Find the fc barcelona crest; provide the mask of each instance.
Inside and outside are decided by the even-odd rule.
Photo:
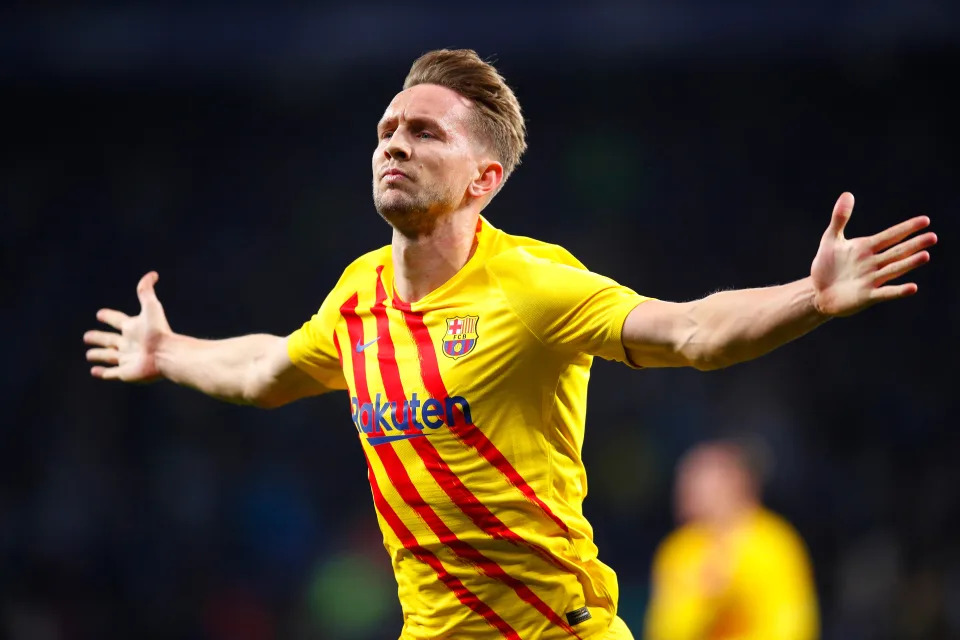
[[[466,355],[473,351],[477,343],[478,338],[477,327],[479,316],[446,318],[447,329],[442,339],[442,349],[444,354],[451,358],[456,359]]]

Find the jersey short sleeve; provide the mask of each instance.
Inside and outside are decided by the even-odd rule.
[[[288,337],[288,354],[293,364],[310,375],[329,390],[339,390],[348,388],[343,374],[340,356],[335,340],[336,326],[341,316],[336,296],[336,287],[327,297],[316,314]]]
[[[487,263],[487,269],[498,283],[508,303],[520,320],[543,344],[556,349],[583,353],[630,364],[622,342],[623,323],[632,309],[649,299],[607,277],[590,271],[567,251],[555,245],[514,248],[496,256]]]

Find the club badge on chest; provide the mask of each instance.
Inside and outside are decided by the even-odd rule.
[[[475,349],[478,341],[477,329],[479,316],[460,316],[446,319],[446,330],[442,338],[442,352],[447,356],[453,359],[457,359],[467,355]]]

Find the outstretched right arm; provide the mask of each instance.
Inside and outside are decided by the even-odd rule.
[[[246,404],[264,408],[275,408],[303,397],[317,395],[326,391],[318,382],[292,364],[288,355],[286,337],[264,334],[255,334],[220,340],[206,340],[172,334],[160,343],[157,353],[157,364],[162,376],[176,383],[190,387],[216,398],[238,404]]]
[[[96,318],[120,332],[91,330],[84,335],[84,342],[95,347],[88,350],[87,359],[98,364],[90,370],[94,377],[132,382],[148,382],[164,378],[225,401],[267,408],[277,407],[303,397],[317,395],[328,390],[324,386],[292,363],[287,350],[287,337],[259,334],[221,340],[204,340],[172,333],[154,289],[158,276],[154,271],[142,277],[137,288],[141,309],[140,315],[132,316],[110,309],[100,309]]]

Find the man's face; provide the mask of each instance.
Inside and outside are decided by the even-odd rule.
[[[405,89],[395,97],[387,108],[377,127],[378,144],[372,158],[374,203],[379,213],[393,226],[405,235],[414,237],[430,231],[439,217],[459,207],[468,196],[466,191],[471,182],[480,175],[485,148],[477,140],[471,125],[472,109],[469,101],[450,89],[436,85],[424,84]]]
[[[675,508],[679,522],[695,522],[706,523],[726,520],[735,511],[753,498],[753,490],[747,473],[736,456],[722,448],[707,445],[691,453],[678,467],[675,489]]]

